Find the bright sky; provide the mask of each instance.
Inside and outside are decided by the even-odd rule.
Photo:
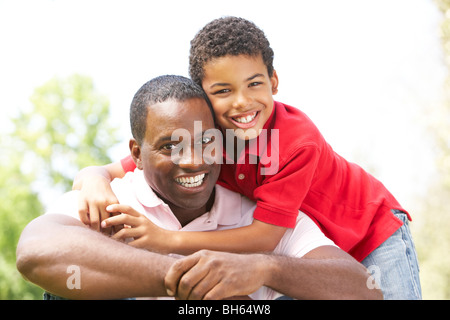
[[[121,126],[124,142],[111,153],[115,161],[128,154],[127,143],[129,136],[128,109],[133,95],[145,81],[162,74],[179,74],[187,76],[189,43],[197,31],[210,21],[221,16],[230,15],[240,16],[253,21],[264,30],[275,52],[275,64],[280,80],[279,92],[275,99],[300,108],[309,115],[335,150],[348,159],[356,162],[375,174],[406,207],[410,206],[432,172],[431,147],[426,138],[423,117],[439,100],[446,71],[442,65],[442,56],[439,38],[440,15],[432,0],[339,0],[254,1],[230,0],[225,2],[172,0],[159,1],[11,0],[0,0],[0,130],[7,130],[6,115],[29,104],[28,99],[34,89],[53,77],[81,73],[92,77],[97,88],[110,98],[112,112],[111,121]]]

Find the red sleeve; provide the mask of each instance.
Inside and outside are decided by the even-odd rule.
[[[289,228],[295,227],[297,216],[302,203],[310,189],[317,167],[319,156],[319,151],[317,146],[312,146],[302,147],[290,157],[275,175],[269,177],[258,187],[254,190],[254,196],[257,202],[257,207],[254,213],[254,218],[264,222]]]
[[[136,169],[136,165],[131,155],[130,155],[121,160],[121,164],[125,173],[127,172],[131,172],[135,170]]]

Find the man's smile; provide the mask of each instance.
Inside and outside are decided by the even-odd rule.
[[[204,179],[206,175],[205,173],[194,176],[185,176],[176,178],[175,181],[180,185],[187,188],[194,188],[202,185],[204,181]]]

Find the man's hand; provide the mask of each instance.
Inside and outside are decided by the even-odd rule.
[[[154,224],[146,217],[128,205],[115,204],[109,206],[106,208],[108,212],[120,212],[121,214],[111,217],[105,220],[101,223],[102,228],[107,228],[121,226],[125,227],[113,235],[112,238],[118,240],[124,240],[128,238],[133,238],[135,239],[127,244],[140,248],[161,253],[170,253],[170,244],[169,237],[171,233],[170,231],[163,229]]]
[[[196,300],[200,299],[213,300],[225,299],[231,297],[248,295],[254,292],[264,285],[265,276],[269,273],[264,269],[269,267],[263,255],[257,254],[246,255],[202,250],[201,251],[180,259],[173,264],[167,273],[165,279],[165,284],[168,294],[182,300]],[[270,260],[270,256],[266,256],[267,260]]]

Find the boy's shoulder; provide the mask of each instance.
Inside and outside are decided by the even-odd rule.
[[[305,142],[322,141],[323,138],[319,130],[308,116],[298,108],[285,104],[281,102],[275,101],[273,117],[268,121],[270,121],[268,129],[278,129],[280,138],[284,140],[288,139],[292,141],[301,141]]]

